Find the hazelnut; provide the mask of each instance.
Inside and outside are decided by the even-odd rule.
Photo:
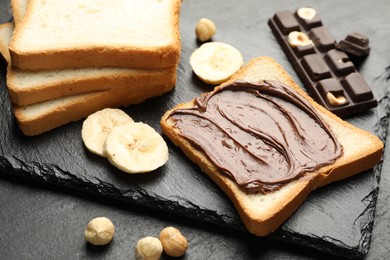
[[[345,97],[341,95],[342,96],[337,96],[337,97],[333,94],[330,92],[328,92],[326,96],[330,105],[337,107],[345,104],[347,101]]]
[[[305,33],[296,31],[293,31],[289,33],[288,37],[288,41],[290,45],[290,46],[294,47],[299,46],[313,45],[313,43]]]
[[[90,243],[94,245],[105,245],[111,242],[113,238],[115,232],[115,228],[113,224],[108,218],[104,217],[99,217],[92,219],[88,224],[84,234],[85,234],[85,239]]]
[[[306,7],[302,7],[297,10],[297,13],[300,18],[307,20],[311,20],[315,17],[316,13],[316,10],[312,8]]]
[[[167,227],[161,231],[159,237],[163,247],[165,253],[170,256],[175,257],[179,257],[185,254],[188,247],[188,243],[186,238],[183,236],[179,230],[173,227]]]
[[[210,20],[206,18],[203,18],[198,21],[198,22],[195,29],[196,36],[198,40],[203,42],[208,40],[212,38],[213,34],[214,36],[216,32],[216,27],[214,23]]]
[[[143,238],[138,241],[137,246],[135,252],[135,256],[136,260],[156,260],[160,259],[163,249],[162,245],[159,239],[157,238],[148,236]]]

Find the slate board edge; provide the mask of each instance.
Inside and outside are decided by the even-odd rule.
[[[369,219],[369,221],[367,225],[362,228],[362,236],[358,246],[352,247],[347,245],[341,241],[339,241],[330,237],[309,236],[300,234],[283,226],[281,228],[282,231],[277,230],[271,237],[277,240],[284,241],[290,241],[290,243],[314,249],[327,254],[341,257],[349,259],[361,259],[368,253],[370,246],[375,214],[375,210],[379,188],[379,183],[377,182],[374,190],[365,198],[369,197],[370,201],[368,205],[359,217],[359,218],[363,216]],[[373,173],[377,179],[380,174],[381,164],[375,167],[376,168]]]
[[[126,202],[130,204],[143,205],[142,208],[149,210],[152,208],[155,210],[203,222],[212,224],[219,223],[221,227],[226,227],[240,231],[247,232],[245,228],[240,220],[227,219],[217,213],[217,212],[199,208],[189,202],[183,201],[184,204],[147,194],[147,191],[143,192],[121,191],[110,184],[101,181],[99,185],[80,178],[68,172],[64,171],[55,165],[43,165],[32,162],[28,163],[20,161],[17,158],[0,156],[0,172],[13,176],[17,176],[29,180],[37,181],[91,194],[98,195]],[[364,211],[369,211],[370,222],[363,230],[363,236],[358,248],[354,247],[350,247],[340,242],[331,239],[298,234],[282,226],[273,234],[266,238],[282,241],[291,244],[311,248],[329,254],[351,258],[361,258],[368,252],[371,240],[371,231],[372,231],[381,167],[377,166],[372,170],[377,181],[372,196],[373,198]],[[166,209],[169,204],[169,210]]]

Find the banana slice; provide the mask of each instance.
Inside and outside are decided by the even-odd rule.
[[[242,67],[244,61],[242,56],[240,52],[235,48],[228,44],[220,42],[210,42],[202,45],[197,49],[193,52],[190,58],[190,64],[194,72],[200,79],[209,84],[217,85],[227,80]]]
[[[141,122],[131,123],[115,127],[111,131],[108,135],[104,147],[106,156],[111,163],[122,171],[129,173],[140,173],[152,171],[165,164],[168,159],[168,148],[162,136],[156,132],[153,128],[148,125]]]
[[[89,115],[83,123],[82,130],[82,139],[87,149],[93,153],[101,156],[105,157],[104,152],[103,146],[107,136],[110,131],[116,126],[134,122],[132,118],[123,111],[119,109],[106,108]]]

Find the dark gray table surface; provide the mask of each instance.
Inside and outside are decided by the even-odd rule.
[[[190,246],[184,259],[204,259],[206,255],[211,259],[306,259],[321,258],[326,259],[330,257],[316,251],[256,237],[242,232],[215,227],[202,223],[168,215],[155,211],[134,208],[124,203],[71,190],[2,174],[0,178],[0,259],[128,259],[133,257],[135,244],[143,236],[157,236],[160,230],[168,225],[173,225],[179,228],[188,239]],[[390,207],[388,202],[390,198],[390,152],[388,148],[385,152],[378,199],[376,209],[373,233],[370,250],[366,257],[368,259],[386,259],[390,257]],[[88,221],[92,218],[100,215],[109,217],[114,223],[117,230],[114,241],[108,246],[99,248],[91,246],[84,241],[83,232]],[[258,8],[264,8],[268,10],[270,15],[276,11],[283,9],[291,9],[300,6],[318,4],[308,1],[293,1],[280,4],[269,5],[272,1],[267,1],[268,6],[259,4]],[[363,1],[347,1],[341,5],[351,4],[350,13],[346,14],[351,19],[358,19],[360,15],[364,15],[364,6]],[[9,9],[9,0],[0,0],[0,23],[7,21],[10,16]],[[384,0],[371,3],[377,5],[382,15],[390,10],[390,3]],[[390,65],[390,54],[383,59]],[[390,22],[386,26],[381,25],[381,29],[390,29]],[[388,37],[384,42],[390,42],[390,31]],[[183,4],[187,4],[189,0],[184,0]],[[351,30],[359,30],[359,28],[351,28]]]

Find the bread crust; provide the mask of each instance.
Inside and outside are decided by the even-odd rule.
[[[179,23],[181,0],[169,0],[172,2],[170,11],[172,14],[170,19],[171,29],[174,36],[169,44],[164,46],[148,47],[125,45],[119,45],[115,46],[95,44],[72,46],[66,48],[42,49],[34,51],[25,50],[23,46],[18,46],[23,36],[23,31],[27,30],[30,22],[32,12],[37,11],[34,5],[38,5],[36,0],[30,0],[27,5],[27,9],[23,19],[19,19],[9,47],[11,60],[13,65],[23,70],[34,70],[57,69],[74,68],[97,67],[117,67],[147,69],[167,69],[175,67],[179,63],[181,47],[180,42]]]
[[[228,84],[238,79],[242,79],[252,82],[258,82],[262,80],[278,80],[292,87],[312,104],[329,126],[344,149],[344,154],[334,164],[323,167],[317,171],[306,175],[285,185],[279,190],[265,194],[247,194],[236,185],[231,179],[220,173],[214,164],[208,159],[206,155],[181,136],[178,130],[174,128],[172,120],[168,118],[172,110],[184,107],[192,107],[193,100],[187,103],[180,104],[165,113],[160,122],[164,134],[170,138],[174,144],[182,149],[186,156],[199,166],[227,195],[231,199],[248,231],[259,236],[264,236],[270,234],[286,221],[304,201],[311,191],[321,186],[334,181],[340,180],[375,166],[381,159],[383,144],[377,137],[344,121],[313,101],[272,58],[260,57],[251,61],[227,82],[220,86]]]
[[[23,70],[38,70],[59,69],[76,68],[99,67],[119,67],[126,68],[149,69],[169,69],[174,67],[178,62],[180,58],[179,46],[170,46],[156,50],[150,49],[131,49],[125,48],[109,49],[102,47],[86,47],[81,50],[66,50],[50,51],[38,53],[24,52],[14,49],[11,40],[10,51],[11,62],[17,67]]]

